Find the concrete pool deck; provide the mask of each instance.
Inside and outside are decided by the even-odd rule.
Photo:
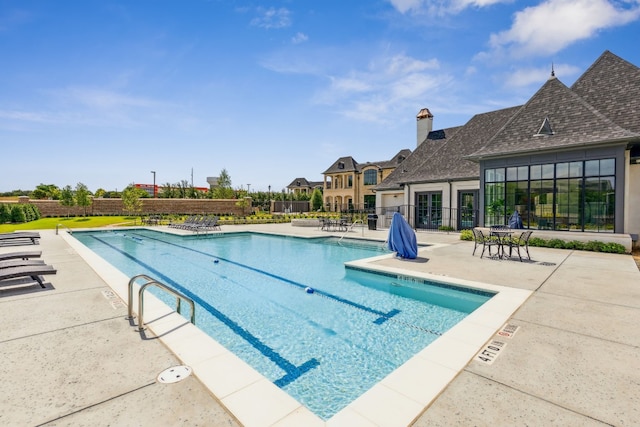
[[[418,275],[427,274],[448,279],[486,283],[532,293],[525,303],[508,319],[509,326],[519,328],[512,336],[496,327],[494,339],[504,344],[484,361],[472,356],[448,385],[425,409],[410,419],[388,412],[358,419],[330,420],[327,425],[433,426],[438,425],[633,425],[640,417],[640,327],[640,272],[631,256],[539,248],[530,248],[533,263],[472,257],[473,242],[460,241],[457,234],[417,232],[419,242],[432,245],[420,250],[418,259],[410,262],[392,258],[376,260],[373,265]],[[0,290],[0,304],[3,326],[0,338],[4,360],[0,371],[5,379],[0,423],[4,425],[198,425],[215,426],[304,425],[292,418],[271,420],[246,418],[240,420],[224,407],[233,409],[233,399],[222,402],[204,384],[208,379],[191,376],[177,383],[163,384],[155,381],[159,373],[170,367],[184,363],[184,355],[173,353],[149,331],[141,333],[125,318],[128,310],[112,288],[63,236],[45,229],[39,246],[0,247],[0,253],[33,249],[42,250],[44,260],[57,268],[58,274],[46,277],[50,289]],[[222,226],[223,231],[247,230],[313,236],[329,234],[314,228],[285,225]],[[360,227],[347,236],[385,240],[388,230],[371,231]],[[234,375],[235,359],[228,359],[228,376]],[[414,388],[427,388],[432,385],[414,379]],[[249,412],[256,412],[263,403],[256,398]],[[164,327],[174,330],[183,328],[168,322]]]

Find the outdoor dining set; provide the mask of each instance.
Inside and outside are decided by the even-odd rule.
[[[349,221],[347,218],[333,219],[325,218],[321,218],[319,223],[320,225],[320,229],[324,231],[347,231],[349,225]]]
[[[484,256],[485,250],[488,250],[489,257],[499,259],[510,259],[515,253],[521,263],[524,254],[529,261],[531,259],[528,248],[528,244],[533,231],[520,229],[514,229],[504,225],[490,226],[488,234],[480,228],[474,228],[473,231],[475,244],[473,252],[473,256],[479,246],[482,246],[481,258]],[[495,249],[495,254],[492,253],[492,248]]]

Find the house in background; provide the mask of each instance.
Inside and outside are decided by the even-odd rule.
[[[295,178],[287,187],[288,192],[295,194],[306,194],[311,195],[316,188],[323,190],[323,181],[310,181],[305,178]]]
[[[324,184],[323,193],[326,210],[340,212],[354,210],[373,210],[376,206],[376,196],[373,190],[378,184],[382,182],[411,155],[411,150],[403,149],[389,160],[375,162],[359,163],[349,156],[338,158],[324,173]]]
[[[519,212],[526,228],[571,231],[631,234],[636,241],[640,225],[640,69],[606,50],[587,71],[569,88],[553,75],[524,105],[476,115],[462,127],[435,131],[421,124],[426,114],[418,115],[418,130],[429,130],[425,140],[418,139],[418,146],[405,162],[375,188],[377,206],[383,210],[404,207],[405,215],[416,228],[432,228],[449,227],[456,229],[507,223],[508,217],[515,211]],[[402,203],[395,202],[402,193]]]

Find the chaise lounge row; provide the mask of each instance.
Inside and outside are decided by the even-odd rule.
[[[52,274],[56,274],[57,271],[51,265],[45,264],[44,260],[38,259],[32,259],[41,257],[41,252],[37,251],[31,252],[16,252],[0,254],[0,287],[14,284],[18,284],[10,279],[29,278],[38,283],[41,288],[46,288],[42,276]]]
[[[6,233],[0,233],[0,246],[16,245],[33,244],[39,244],[40,234],[37,232],[19,231],[14,232]]]
[[[169,227],[174,228],[187,230],[194,231],[199,231],[220,230],[220,226],[218,223],[218,216],[190,216],[182,223],[175,223],[169,224]]]

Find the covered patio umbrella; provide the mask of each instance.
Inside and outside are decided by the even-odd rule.
[[[402,258],[413,259],[417,258],[417,240],[415,232],[399,212],[395,212],[393,216],[389,231],[388,244],[389,249],[396,252],[398,256]]]
[[[509,228],[514,229],[523,229],[523,222],[521,217],[518,211],[516,209],[512,215],[509,220]]]

